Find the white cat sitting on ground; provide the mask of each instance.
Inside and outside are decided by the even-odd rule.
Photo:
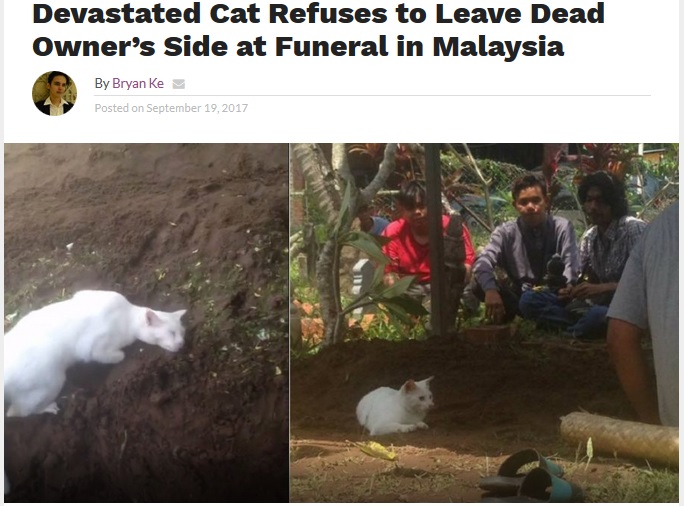
[[[110,291],[87,290],[78,292],[70,299],[51,304],[26,315],[4,336],[4,385],[5,405],[9,404],[7,416],[20,417],[42,412],[57,413],[58,409],[55,401],[65,381],[67,369],[78,362],[97,362],[111,364],[121,362],[124,358],[123,348],[133,343],[137,339],[173,352],[178,351],[184,343],[184,328],[180,320],[186,310],[169,313],[133,305],[121,294]],[[5,494],[8,494],[9,484],[5,474]]]
[[[429,388],[429,384],[433,377],[417,382],[409,380],[398,390],[387,387],[381,387],[365,395],[357,406],[356,412],[359,423],[369,431],[371,436],[400,432],[410,432],[420,428],[427,430],[428,426],[423,421],[429,409],[433,407],[433,401],[432,394]]]

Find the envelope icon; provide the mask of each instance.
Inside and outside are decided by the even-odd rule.
[[[173,79],[172,81],[172,85],[173,89],[185,89],[185,79]]]

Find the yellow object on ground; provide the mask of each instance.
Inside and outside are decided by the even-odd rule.
[[[390,461],[395,461],[397,457],[395,452],[389,450],[382,445],[376,442],[371,441],[367,443],[352,443],[356,446],[363,452],[372,457],[379,458]]]

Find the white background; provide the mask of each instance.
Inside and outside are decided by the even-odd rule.
[[[447,13],[458,7],[518,7],[523,15],[519,24],[436,24],[436,2],[408,1],[407,6],[425,8],[429,19],[421,24],[398,24],[394,10],[399,2],[322,2],[323,7],[385,7],[389,18],[385,24],[268,24],[268,3],[256,1],[261,10],[261,24],[216,24],[209,19],[209,8],[221,1],[200,1],[202,24],[119,24],[33,23],[33,2],[4,1],[5,49],[5,142],[214,142],[381,141],[552,142],[565,141],[679,142],[679,6],[677,1],[644,2],[617,0],[604,1],[605,24],[530,24],[530,1],[442,1]],[[562,57],[519,57],[508,64],[500,56],[431,57],[433,36],[476,40],[481,33],[491,40],[535,40],[543,33],[548,40],[561,40],[566,54]],[[291,36],[299,40],[376,40],[381,33],[387,36],[392,57],[275,57],[275,36]],[[126,57],[38,57],[33,51],[33,41],[41,35],[56,40],[126,40],[135,36],[155,42],[156,55],[144,58],[132,49]],[[72,76],[79,89],[75,108],[64,117],[45,117],[33,106],[31,92],[35,79],[49,70],[60,70]],[[107,105],[249,104],[246,114],[95,114],[96,103]],[[229,44],[228,56],[164,56],[164,39],[188,34],[195,40],[205,34]],[[95,90],[96,78],[138,80],[159,77],[169,85],[174,78],[186,78],[186,90]],[[235,43],[262,35],[268,42],[266,57],[236,57]],[[397,34],[425,42],[425,57],[394,57]],[[129,0],[79,1],[43,1],[52,7],[120,7]],[[545,2],[551,7],[594,9],[596,1]],[[159,1],[165,7],[191,7],[192,1]],[[151,7],[155,1],[130,0],[133,7]],[[309,1],[275,2],[307,8]],[[230,7],[246,7],[250,2],[225,2]]]

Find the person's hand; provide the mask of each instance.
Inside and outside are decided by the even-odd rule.
[[[603,285],[599,284],[595,284],[586,282],[583,282],[573,287],[569,294],[574,298],[586,299],[600,294],[604,292]]]
[[[485,292],[485,318],[495,323],[502,321],[505,315],[505,310],[502,298],[497,290],[489,290]]]
[[[573,287],[569,285],[567,286],[559,289],[557,294],[559,299],[564,300],[566,300],[572,298],[572,291]]]

